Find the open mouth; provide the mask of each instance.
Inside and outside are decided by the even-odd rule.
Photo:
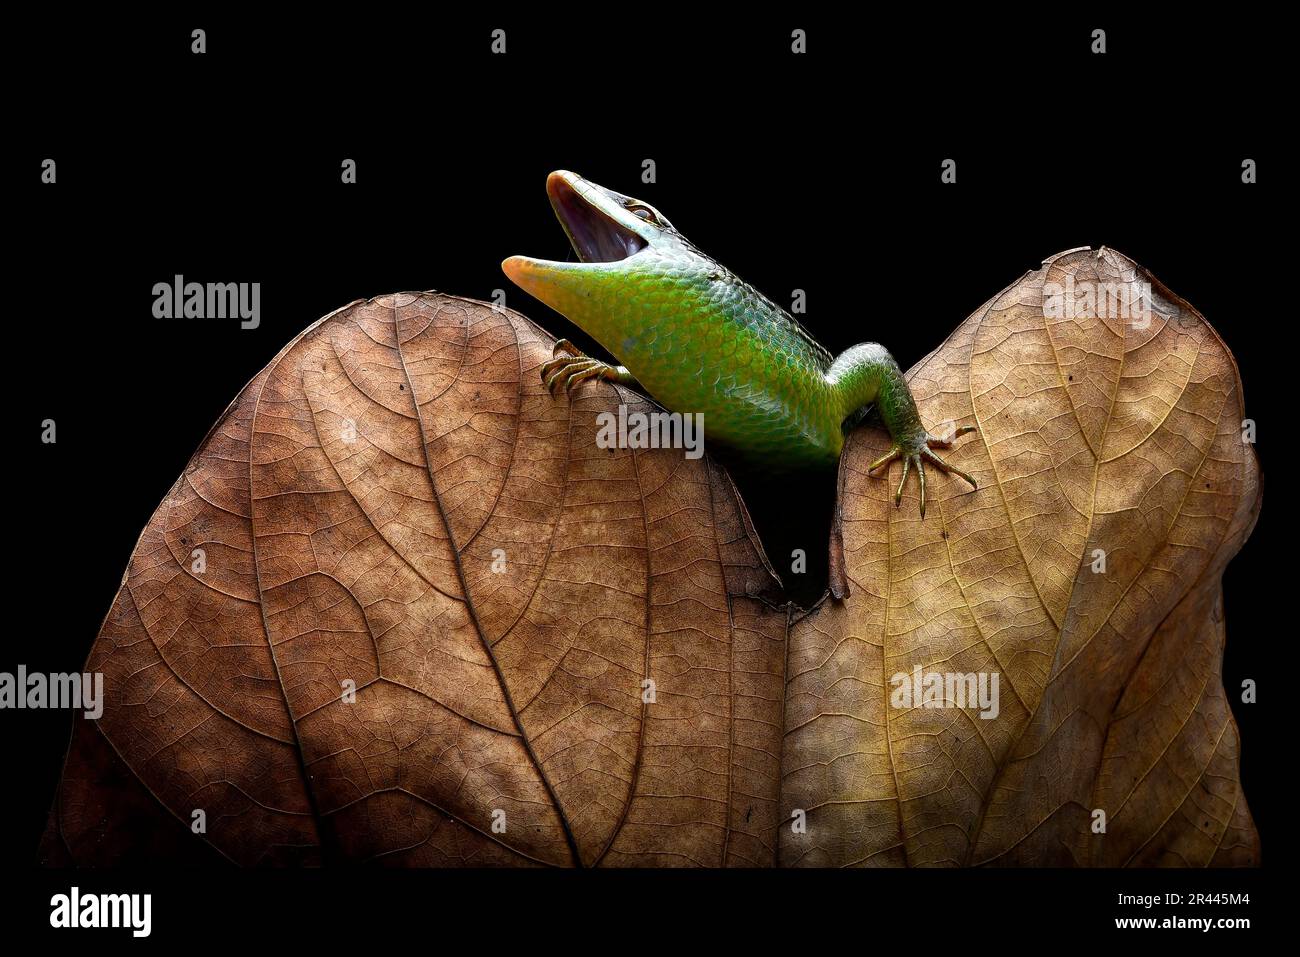
[[[572,247],[583,263],[610,263],[624,260],[645,248],[648,243],[616,218],[616,213],[627,215],[618,203],[598,187],[570,173],[556,171],[547,178],[547,191],[553,207],[570,240]]]

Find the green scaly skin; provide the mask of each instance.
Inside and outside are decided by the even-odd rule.
[[[769,468],[829,467],[838,461],[848,430],[874,405],[893,440],[892,450],[869,467],[873,470],[901,458],[904,470],[894,501],[898,504],[911,467],[919,474],[921,516],[925,511],[925,461],[977,485],[972,477],[942,461],[931,449],[944,448],[974,427],[959,428],[950,440],[927,433],[901,370],[884,346],[864,342],[833,358],[783,309],[693,245],[650,205],[608,190],[565,170],[549,175],[547,192],[580,262],[556,262],[516,256],[506,260],[502,268],[516,284],[574,322],[625,365],[611,366],[578,353],[566,340],[556,346],[564,354],[542,366],[547,388],[569,388],[595,377],[639,388],[670,411],[703,413],[706,437],[724,442]]]

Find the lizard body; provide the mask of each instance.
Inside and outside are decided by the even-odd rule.
[[[688,241],[653,207],[562,170],[548,176],[547,192],[580,262],[557,262],[517,256],[505,260],[502,267],[513,282],[577,324],[624,364],[615,367],[578,353],[565,341],[557,346],[568,353],[542,366],[548,387],[570,388],[587,379],[600,378],[636,387],[673,412],[703,412],[705,435],[731,445],[753,461],[779,468],[831,466],[838,460],[848,429],[874,404],[895,443],[890,453],[871,465],[871,470],[902,458],[903,478],[895,498],[897,505],[910,467],[916,466],[921,489],[921,515],[925,509],[924,461],[976,483],[971,477],[947,465],[930,449],[950,447],[952,440],[930,435],[923,426],[903,373],[887,350],[877,343],[862,343],[834,358],[779,306]],[[974,428],[958,429],[953,439]]]

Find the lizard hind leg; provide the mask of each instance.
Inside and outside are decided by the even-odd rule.
[[[969,483],[973,489],[979,488],[976,480],[969,474],[951,465],[931,450],[935,448],[950,448],[957,437],[978,430],[968,425],[957,430],[951,439],[945,439],[926,432],[924,441],[919,448],[905,448],[900,442],[895,442],[887,453],[868,465],[868,473],[899,459],[903,461],[903,473],[894,497],[895,508],[900,505],[908,474],[912,466],[916,468],[919,487],[919,500],[920,516],[924,518],[926,507],[926,481],[925,462],[929,462],[944,473],[957,475]]]
[[[864,343],[848,349],[832,362],[825,375],[827,386],[838,396],[846,424],[860,421],[863,407],[869,404],[874,406],[893,440],[889,451],[868,466],[869,473],[898,460],[902,461],[902,477],[894,496],[895,506],[899,506],[909,473],[915,468],[920,494],[920,515],[925,516],[927,488],[925,462],[929,463],[943,472],[958,475],[976,488],[976,481],[968,474],[951,466],[930,450],[951,448],[958,437],[977,431],[971,426],[960,427],[948,438],[933,435],[925,429],[906,378],[894,359],[884,347],[875,343]]]

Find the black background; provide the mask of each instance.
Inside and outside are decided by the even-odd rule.
[[[907,369],[977,307],[1052,253],[1106,244],[1134,258],[1209,319],[1237,357],[1265,475],[1279,474],[1273,437],[1289,433],[1288,376],[1294,344],[1283,257],[1278,34],[1265,27],[1104,13],[1071,23],[918,13],[908,22],[777,14],[732,18],[650,8],[618,14],[567,7],[531,16],[502,13],[474,22],[432,12],[334,20],[322,12],[296,23],[249,17],[33,24],[13,31],[17,65],[6,155],[10,397],[20,432],[10,461],[11,627],[0,670],[73,671],[81,668],[140,531],[211,425],[248,380],[304,326],[350,301],[400,290],[436,289],[486,299],[496,290],[546,328],[598,351],[575,327],[510,285],[498,266],[511,253],[565,259],[567,244],[543,193],[546,172],[563,167],[654,204],[697,244],[783,304],[795,287],[808,290],[807,328],[834,353],[861,340],[881,340]],[[1228,641],[1223,675],[1242,734],[1242,776],[1268,860],[1280,824],[1270,803],[1268,682],[1288,587],[1272,555],[1282,535],[1268,500],[1256,531],[1225,574]],[[7,712],[0,717],[10,755],[4,842],[20,873],[32,867],[73,719],[63,712]],[[821,591],[834,479],[773,482],[754,474],[737,476],[774,562],[800,546],[815,560],[797,598]],[[152,286],[178,274],[191,281],[260,282],[262,322],[154,320]],[[1261,681],[1263,705],[1241,706],[1234,692],[1244,677]],[[1091,921],[1104,920],[1109,896],[1078,894]],[[791,27],[809,30],[809,54],[789,54]],[[192,26],[208,29],[208,54],[189,53]],[[508,55],[491,56],[489,31],[507,29]],[[1089,53],[1092,27],[1108,29],[1108,53]],[[58,444],[39,444],[39,422],[57,420]],[[40,184],[40,161],[57,159],[58,184]],[[1241,161],[1257,160],[1260,183],[1242,185]],[[340,184],[343,158],[357,160],[358,184]],[[942,159],[957,160],[957,184],[940,184]],[[657,183],[640,182],[645,158],[657,163]]]

